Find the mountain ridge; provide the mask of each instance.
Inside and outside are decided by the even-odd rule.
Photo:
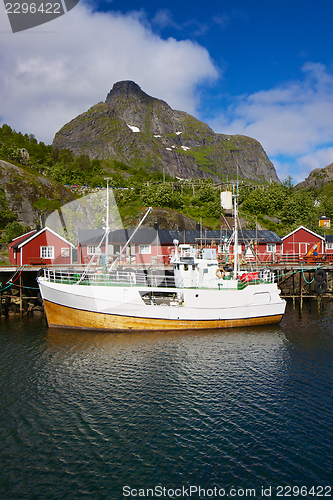
[[[323,187],[324,185],[329,183],[333,181],[333,162],[325,167],[321,168],[317,168],[311,171],[307,178],[303,181],[297,184],[297,188],[312,188],[319,189]]]
[[[69,148],[77,155],[86,154],[91,158],[116,160],[130,166],[145,168],[150,171],[159,170],[173,177],[186,178],[212,178],[216,182],[236,177],[238,167],[239,178],[251,181],[267,183],[271,181],[279,182],[275,169],[259,142],[254,139],[240,135],[217,134],[205,123],[183,111],[174,110],[164,101],[148,95],[135,82],[129,81],[116,82],[107,96],[106,100],[95,105],[63,126],[55,135],[52,146],[59,149]]]
[[[59,183],[50,178],[46,178],[29,168],[24,166],[19,167],[7,161],[0,160],[0,212],[11,211],[17,218],[18,222],[26,226],[33,227],[42,222],[46,215],[59,208],[63,205],[75,199],[72,193]]]

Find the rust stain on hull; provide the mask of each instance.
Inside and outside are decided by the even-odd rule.
[[[66,328],[96,330],[107,330],[111,331],[124,330],[134,330],[138,331],[143,330],[179,330],[229,328],[234,327],[251,326],[255,326],[280,323],[283,315],[267,316],[263,317],[225,320],[168,320],[125,316],[93,312],[75,309],[60,305],[44,300],[44,305],[49,326],[56,328]]]

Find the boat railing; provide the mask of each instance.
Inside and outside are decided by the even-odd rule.
[[[265,269],[258,272],[259,278],[260,281],[268,283],[274,283],[275,279],[275,273],[268,269]]]
[[[115,285],[161,287],[174,287],[175,285],[173,276],[168,276],[164,274],[155,274],[147,272],[121,271],[116,270],[109,273],[104,273],[102,269],[100,269],[94,272],[84,273],[80,271],[67,270],[69,271],[50,269],[44,269],[44,278],[48,281],[56,283],[66,284],[75,285],[73,284],[86,285],[113,286]]]
[[[244,288],[249,285],[252,285],[260,283],[274,283],[275,279],[275,274],[268,269],[264,269],[260,271],[250,272],[246,272],[242,274],[238,275],[239,288]]]
[[[177,249],[172,249],[170,254],[170,258],[173,260],[176,258],[186,259],[190,258],[194,258],[198,257],[198,251],[196,248],[192,247],[188,247],[184,248],[180,247],[175,248]]]
[[[166,275],[163,272],[157,273],[146,271],[131,271],[115,270],[109,273],[105,273],[102,268],[88,273],[82,273],[84,271],[48,269],[44,269],[44,278],[48,281],[56,283],[67,284],[110,286],[137,286],[160,287],[175,287],[175,277]],[[274,273],[267,269],[253,273],[248,273],[238,276],[239,286],[242,288],[252,284],[261,283],[274,283],[275,279]],[[177,278],[177,288],[197,288],[197,286],[191,279],[187,280]],[[209,281],[205,281],[204,288],[216,288],[218,285],[215,278]],[[232,278],[228,276],[223,278],[223,281]]]

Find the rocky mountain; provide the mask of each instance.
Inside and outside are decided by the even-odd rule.
[[[328,183],[333,181],[333,162],[327,166],[323,168],[314,169],[305,180],[297,185],[297,187],[301,187],[308,188],[312,187],[317,189]]]
[[[36,224],[44,221],[47,215],[64,204],[74,199],[74,196],[63,186],[57,182],[43,177],[39,172],[31,168],[25,166],[19,167],[8,162],[0,160],[0,214],[12,212],[14,216],[17,216],[19,222],[34,229]]]
[[[216,181],[236,178],[236,170],[238,164],[240,178],[260,182],[278,181],[276,171],[259,142],[251,138],[240,135],[217,134],[206,124],[186,113],[172,109],[166,102],[148,95],[133,81],[123,81],[115,84],[107,96],[105,102],[100,102],[62,127],[56,134],[53,143],[53,147],[71,149],[76,155],[85,154],[92,158],[117,160],[130,166],[146,168],[150,171],[159,170],[174,177],[185,178],[206,178],[211,177]]]

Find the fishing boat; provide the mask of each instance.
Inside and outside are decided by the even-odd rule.
[[[120,265],[121,257],[151,210],[150,207],[118,256],[110,266],[93,267],[94,255],[84,271],[45,269],[38,278],[39,285],[44,304],[48,323],[50,327],[114,331],[121,330],[193,330],[238,327],[279,323],[285,311],[286,303],[280,296],[280,291],[274,281],[274,274],[268,270],[252,272],[240,272],[236,251],[233,257],[233,266],[220,264],[216,254],[216,248],[196,248],[180,244],[175,239],[171,260],[172,272],[164,273],[159,269],[124,270]],[[234,241],[234,249],[238,246],[237,198],[235,194]],[[107,223],[104,238],[106,243],[110,230]],[[102,247],[103,237],[95,253],[100,253]]]

